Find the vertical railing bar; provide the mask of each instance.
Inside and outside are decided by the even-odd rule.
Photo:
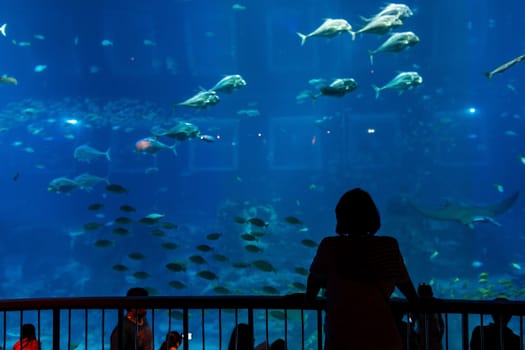
[[[88,349],[88,330],[89,332],[88,325],[89,320],[88,317],[88,308],[84,309],[85,315],[84,320],[85,318],[85,337],[84,341],[85,345],[85,349]],[[103,331],[102,332],[103,334]]]
[[[153,307],[151,310],[151,322],[152,340],[153,344],[155,344],[155,310]]]
[[[22,340],[22,332],[21,332],[23,324],[23,310],[20,310],[20,328],[19,326],[20,331],[19,336],[20,345],[20,349],[23,350],[24,348]]]
[[[521,314],[519,319],[520,327],[520,350],[523,350],[523,317]]]
[[[205,310],[203,307],[201,310],[201,319],[202,337],[202,349],[205,350]]]
[[[249,329],[250,329],[252,334],[254,334],[254,321],[253,308],[249,308],[247,309],[248,317],[248,321]]]
[[[188,308],[184,308],[183,311],[183,332],[184,336],[183,341],[184,345],[184,349],[188,349],[189,350],[189,335],[188,337],[189,331],[189,313]]]
[[[449,350],[449,328],[448,317],[448,313],[445,313],[445,350]]]
[[[318,343],[318,350],[322,350],[323,348],[323,341],[322,337],[323,329],[322,312],[321,310],[317,310],[317,323]]]
[[[484,323],[484,319],[483,314],[480,314],[480,342],[481,350],[484,350],[484,327],[483,329]]]
[[[4,336],[3,343],[3,349],[6,349],[6,340],[7,324],[6,326],[7,320],[7,311],[3,311],[3,332]]]
[[[105,320],[105,309],[102,309],[101,312],[102,319],[101,330],[102,328],[101,336],[102,340],[101,338],[102,347],[101,350],[104,350],[105,344],[104,334]]]
[[[53,350],[59,350],[60,348],[60,309],[56,308],[53,308],[53,321],[52,319],[53,325],[53,337],[52,335],[53,341]]]
[[[40,343],[41,326],[41,311],[39,308],[37,311],[37,330],[38,334],[37,338]]]
[[[219,336],[219,350],[222,350],[222,310],[220,307],[218,310],[218,318]]]
[[[468,313],[463,313],[461,314],[462,320],[462,346],[463,350],[469,350],[469,338],[468,319]]]
[[[118,310],[118,318],[117,323],[118,331],[118,335],[119,341],[118,339],[119,350],[125,350],[124,347],[124,324],[123,319],[124,315],[124,311],[121,307]]]
[[[288,309],[285,308],[284,311],[284,338],[285,344],[288,344],[288,339],[287,335],[288,331]]]
[[[265,339],[267,346],[268,348],[269,346],[269,312],[267,307],[265,310]]]
[[[70,309],[68,309],[68,329],[67,346],[67,350],[70,350],[71,348],[71,326],[72,310]]]
[[[301,308],[301,343],[302,345],[301,350],[304,350],[305,348],[305,333],[304,316],[304,310],[305,309]]]

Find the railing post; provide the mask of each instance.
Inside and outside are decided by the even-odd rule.
[[[468,313],[463,313],[461,314],[462,318],[462,346],[463,350],[469,350],[469,337],[468,318]]]
[[[53,308],[53,350],[59,350],[60,348],[60,311],[62,311],[58,308]]]

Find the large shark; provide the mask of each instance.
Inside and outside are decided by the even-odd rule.
[[[467,225],[470,229],[474,228],[474,224],[480,222],[489,222],[498,226],[502,225],[495,220],[495,217],[505,212],[513,206],[519,195],[519,190],[509,197],[494,205],[480,206],[469,205],[447,202],[444,207],[436,210],[424,209],[411,202],[409,203],[416,211],[429,218],[437,220],[454,221]]]

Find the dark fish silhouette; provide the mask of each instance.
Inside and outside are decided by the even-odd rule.
[[[513,206],[519,195],[519,190],[509,197],[494,205],[480,206],[472,206],[448,202],[443,208],[432,210],[424,209],[411,202],[412,207],[421,214],[431,219],[447,221],[455,221],[466,225],[470,228],[474,228],[474,224],[480,222],[489,222],[498,226],[502,226],[495,219],[495,217],[505,212]]]

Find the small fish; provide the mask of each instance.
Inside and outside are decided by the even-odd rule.
[[[186,271],[186,264],[184,263],[175,262],[171,262],[165,265],[165,267],[169,270],[175,272],[181,272]]]
[[[179,121],[176,125],[168,129],[165,129],[159,126],[154,126],[151,130],[152,134],[157,137],[165,136],[174,139],[178,141],[185,141],[196,138],[200,137],[200,130],[195,124],[188,122],[183,121]]]
[[[315,30],[307,35],[297,32],[297,34],[301,39],[301,46],[303,46],[308,38],[313,37],[321,37],[332,38],[344,32],[348,32],[352,37],[352,39],[355,39],[355,34],[352,30],[352,26],[344,19],[332,19],[328,18]]]
[[[258,253],[264,251],[259,247],[258,246],[251,244],[247,244],[249,245],[244,246],[244,249],[248,251],[249,252],[254,253]]]
[[[106,190],[109,192],[116,194],[123,194],[128,193],[128,190],[124,187],[118,184],[110,184],[106,186]]]
[[[141,139],[135,143],[135,151],[141,153],[154,154],[164,149],[170,149],[176,155],[177,153],[175,144],[169,146],[159,141],[154,137],[148,137]]]
[[[199,136],[199,139],[205,142],[211,143],[217,141],[217,137],[210,135],[204,134]]]
[[[221,254],[215,254],[212,256],[214,260],[221,262],[225,262],[229,260],[230,259],[226,256]]]
[[[193,255],[189,257],[189,260],[194,263],[199,264],[205,264],[208,262],[201,256],[197,255]]]
[[[392,29],[403,25],[403,21],[399,17],[395,15],[385,15],[373,19],[373,20],[368,23],[362,28],[358,30],[355,34],[364,33],[375,34],[382,35],[388,33]]]
[[[213,289],[216,293],[221,294],[230,294],[231,292],[230,290],[225,287],[221,286],[215,286]]]
[[[525,156],[521,154],[517,157],[519,157],[521,163],[525,165]]]
[[[259,218],[255,217],[247,220],[247,222],[252,224],[253,225],[260,227],[267,227],[269,224],[263,220]]]
[[[132,220],[130,218],[126,217],[118,217],[115,219],[115,223],[121,225],[128,225],[132,223]]]
[[[310,239],[303,239],[302,241],[301,239],[301,244],[305,245],[304,246],[312,248],[317,247],[318,243]]]
[[[41,40],[45,40],[45,36],[41,34],[35,34],[33,37],[36,39]]]
[[[83,174],[76,176],[73,180],[78,184],[80,188],[89,192],[93,189],[95,185],[101,182],[106,182],[106,184],[110,184],[107,178],[100,177],[87,173],[83,173]]]
[[[233,5],[232,6],[232,10],[239,11],[244,11],[248,8],[245,6],[237,3]]]
[[[206,236],[206,239],[209,240],[217,240],[222,237],[222,233],[217,233],[213,232],[215,233],[211,233]]]
[[[197,94],[186,100],[177,104],[179,106],[184,106],[197,109],[204,109],[217,104],[220,102],[220,99],[216,92],[212,90],[207,91],[201,91],[197,93]]]
[[[205,244],[201,244],[196,247],[197,250],[204,252],[208,252],[213,250],[213,247],[209,247],[211,246]]]
[[[224,77],[211,88],[210,91],[229,93],[236,91],[246,86],[246,81],[242,77],[242,76],[238,74],[228,75]]]
[[[126,212],[130,213],[128,212],[136,212],[136,209],[133,207],[129,205],[122,205],[119,207],[120,211]]]
[[[105,47],[112,46],[114,45],[112,41],[105,39],[101,41],[101,45]]]
[[[115,264],[117,265],[113,265],[112,269],[116,271],[121,272],[127,271],[130,269],[126,266],[121,264]]]
[[[157,45],[156,42],[153,41],[148,39],[145,39],[143,42],[144,46],[155,46]]]
[[[256,109],[242,109],[237,111],[237,115],[242,116],[252,117],[256,117],[260,115],[260,111]]]
[[[136,272],[132,275],[137,279],[138,279],[142,280],[150,278],[152,276],[148,273],[143,271],[140,271]]]
[[[523,269],[522,268],[520,264],[515,262],[512,262],[511,265],[514,269],[519,270]]]
[[[273,265],[269,262],[265,260],[257,260],[252,263],[252,265],[258,269],[264,272],[277,272],[277,271]]]
[[[381,91],[388,89],[395,89],[400,91],[404,91],[415,87],[423,83],[423,78],[416,72],[402,72],[395,76],[392,80],[382,87],[378,87],[373,84],[372,87],[376,93],[376,99],[378,98]]]
[[[19,178],[20,177],[20,173],[18,172],[13,176],[12,180],[16,182]]]
[[[171,242],[163,242],[161,245],[162,248],[168,250],[173,250],[178,248],[179,246],[178,244]]]
[[[74,189],[79,187],[79,184],[74,181],[74,180],[64,177],[60,177],[52,180],[48,186],[48,191],[53,192],[60,193],[64,193],[69,192]]]
[[[73,155],[76,160],[88,163],[90,163],[92,160],[104,157],[109,161],[111,160],[110,155],[110,149],[108,149],[104,152],[98,150],[84,143],[83,145],[76,147]]]
[[[115,234],[123,236],[128,234],[129,232],[129,230],[125,228],[119,227],[116,228],[111,231]]]
[[[17,85],[18,83],[17,79],[13,77],[5,76],[5,75],[0,77],[0,84],[11,85]]]
[[[430,259],[432,260],[436,258],[439,254],[440,253],[436,250],[430,255]]]
[[[6,31],[7,25],[7,23],[4,23],[0,28],[0,32],[2,36],[6,37],[7,35]]]
[[[109,240],[103,239],[102,240],[98,240],[95,242],[95,246],[100,248],[104,248],[109,247],[113,245],[113,242]]]
[[[147,257],[145,255],[139,252],[131,252],[133,253],[129,253],[128,256],[130,259],[140,261],[138,260],[143,260]]]
[[[209,280],[214,280],[218,279],[218,277],[214,272],[206,270],[202,271],[199,271],[196,275],[204,279]]]
[[[407,32],[393,33],[381,46],[374,50],[369,50],[370,60],[371,64],[373,64],[373,55],[382,52],[399,52],[409,47],[416,45],[420,41],[419,37],[412,32]]]
[[[288,216],[284,218],[284,219],[287,223],[295,225],[301,225],[302,223],[302,221],[297,218],[293,216]]]
[[[104,207],[104,204],[98,203],[95,203],[91,204],[86,208],[91,211],[95,211],[99,210]]]
[[[404,19],[412,16],[413,14],[412,10],[407,5],[403,4],[390,3],[386,6],[378,13],[371,18],[367,18],[361,17],[364,21],[369,22],[386,15],[391,15],[396,16],[399,18]]]
[[[501,65],[489,72],[484,73],[487,78],[490,79],[496,74],[502,73],[511,67],[525,59],[525,54],[517,57]]]
[[[356,89],[358,85],[356,81],[352,78],[337,78],[333,82],[326,86],[321,86],[319,89],[321,94],[319,95],[312,96],[314,99],[322,95],[325,96],[342,97]]]
[[[503,193],[504,191],[504,186],[500,184],[496,184],[498,183],[494,184],[494,186],[498,192]]]
[[[34,68],[34,72],[39,73],[40,73],[46,70],[47,69],[47,65],[36,65]]]
[[[173,281],[171,281],[167,284],[171,287],[175,289],[184,289],[188,287],[182,282],[175,280]],[[182,319],[183,317],[182,315],[178,316],[177,317],[178,313],[172,311],[172,317],[176,318],[177,319]]]

